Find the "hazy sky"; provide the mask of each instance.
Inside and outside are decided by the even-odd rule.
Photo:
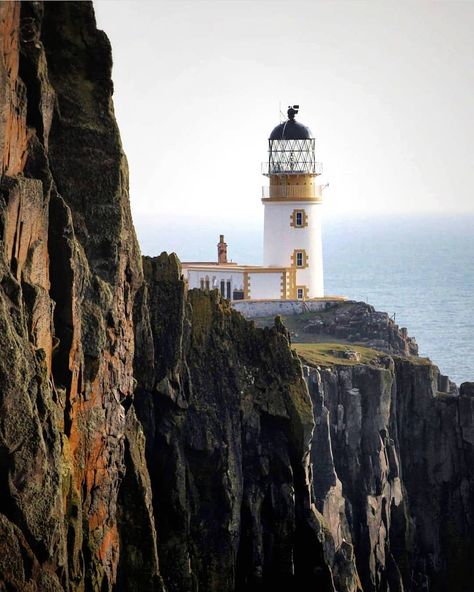
[[[399,213],[473,212],[474,110],[474,2],[360,2],[277,2],[270,0],[115,1],[95,0],[97,23],[111,39],[114,59],[115,109],[130,167],[132,209],[140,237],[164,225],[181,233],[186,228],[220,228],[225,232],[262,226],[261,186],[267,180],[260,175],[260,163],[265,160],[268,134],[279,121],[279,106],[300,103],[299,120],[311,128],[317,139],[317,158],[324,163],[324,181],[331,184],[325,192],[325,210],[329,217]]]

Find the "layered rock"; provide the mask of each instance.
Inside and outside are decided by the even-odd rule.
[[[92,7],[87,3],[1,3],[2,49],[0,64],[0,149],[2,153],[0,273],[0,357],[0,396],[1,553],[10,560],[2,565],[1,580],[13,590],[110,589],[116,579],[119,554],[117,510],[118,489],[128,461],[132,468],[138,454],[125,454],[129,437],[136,440],[140,428],[127,418],[125,402],[133,393],[133,298],[141,280],[141,264],[129,210],[126,164],[112,108],[111,51],[105,35],[96,29]]]
[[[26,159],[28,138],[26,116],[27,105],[26,92],[26,86],[19,76],[20,62],[20,2],[3,2],[0,6],[1,45],[0,66],[0,149],[1,155],[0,174],[15,175],[23,171]]]
[[[210,591],[332,588],[331,575],[326,565],[320,540],[323,535],[319,516],[312,505],[309,483],[309,445],[313,426],[311,405],[298,358],[289,350],[286,332],[283,326],[258,331],[216,293],[187,292],[177,258],[163,254],[157,259],[145,259],[144,267],[148,288],[146,307],[150,310],[151,332],[141,330],[137,345],[137,374],[139,385],[134,404],[144,427],[147,440],[147,456],[152,484],[161,569],[168,591],[202,590]],[[146,364],[146,372],[139,372],[146,353],[154,350],[153,359]],[[143,319],[143,313],[137,310],[138,319]]]
[[[372,365],[344,365],[308,370],[308,383],[313,402],[316,426],[313,437],[312,459],[316,505],[323,515],[336,543],[336,558],[331,560],[337,585],[346,590],[345,583],[339,577],[341,562],[337,554],[353,552],[364,591],[388,590],[437,591],[455,590],[465,592],[472,588],[470,564],[474,556],[473,515],[473,432],[474,422],[472,385],[462,385],[460,395],[438,392],[438,369],[423,360],[396,358],[380,355]],[[347,571],[347,562],[342,561],[342,569]]]

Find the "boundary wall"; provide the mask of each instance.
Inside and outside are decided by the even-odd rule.
[[[342,297],[329,297],[312,300],[249,300],[233,301],[232,306],[246,318],[253,318],[283,315],[294,315],[320,311],[332,305],[347,300]]]

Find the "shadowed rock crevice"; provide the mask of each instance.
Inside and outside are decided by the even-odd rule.
[[[74,331],[74,284],[76,279],[73,272],[74,249],[72,238],[72,226],[68,211],[61,197],[56,193],[51,196],[50,207],[50,230],[49,234],[50,266],[50,275],[52,279],[50,295],[54,302],[54,346],[52,372],[56,388],[61,390],[64,394],[64,427],[65,433],[69,438],[71,427],[71,391],[73,376],[70,366],[70,354],[73,349]]]
[[[43,8],[41,4],[37,3],[25,3],[21,4],[20,23],[20,29],[21,47],[19,67],[19,75],[25,85],[27,98],[26,123],[29,128],[34,129],[41,143],[44,145],[45,141],[45,132],[41,104],[43,97],[41,81],[39,77],[39,60],[42,55],[41,48],[39,41],[41,34],[40,30],[43,13]]]

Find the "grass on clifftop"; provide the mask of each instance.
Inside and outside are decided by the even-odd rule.
[[[301,359],[310,365],[326,366],[341,365],[348,365],[353,366],[359,364],[372,364],[377,363],[378,357],[387,355],[381,352],[361,346],[351,344],[347,345],[338,343],[294,343],[291,345]],[[352,357],[352,352],[356,354]]]

